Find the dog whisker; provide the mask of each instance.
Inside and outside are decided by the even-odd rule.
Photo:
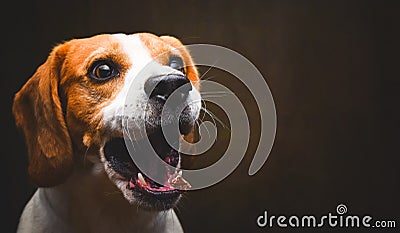
[[[134,121],[136,128],[139,129],[140,137],[142,138],[143,137],[142,132],[142,130],[140,130],[140,127],[137,121]]]
[[[202,101],[204,106],[205,107],[201,106],[201,110],[203,110],[204,114],[202,120],[203,122],[204,120],[204,118],[207,113],[211,118],[213,122],[214,125],[216,125],[216,122],[213,114],[211,114],[211,113],[207,108],[206,102],[203,100]]]
[[[218,91],[213,92],[215,91],[211,92],[202,92],[201,95],[203,100],[209,98],[213,98],[224,97],[232,95],[235,95],[232,92]]]
[[[209,131],[207,127],[206,128],[209,138],[211,136]],[[195,122],[197,123],[199,128],[200,128],[200,125],[198,121]],[[199,120],[202,124],[204,122],[199,119]]]
[[[219,59],[217,59],[207,70],[204,74],[201,75],[200,80],[213,68],[215,68],[215,66]]]
[[[220,123],[224,128],[230,131],[229,127],[227,127],[223,121],[219,119],[216,115],[209,111],[205,108],[202,107],[201,109],[207,113],[211,118],[212,119],[214,124],[216,124],[216,121]]]
[[[133,141],[131,137],[131,133],[130,135],[129,130],[124,128],[123,131],[124,129],[124,134],[127,135],[128,135],[130,141],[132,142]],[[134,135],[134,130],[133,132],[133,137]],[[135,150],[135,147],[132,148]]]
[[[210,75],[212,76],[209,76],[205,78],[201,79],[204,80],[208,80],[206,81],[211,80],[215,78],[219,76],[214,75]]]
[[[202,90],[201,95],[208,94],[233,94],[233,93],[226,91],[217,91],[203,92]]]
[[[205,94],[207,95],[203,95],[203,97],[208,98],[222,98],[227,96],[230,94],[219,94],[221,95],[216,94],[212,95],[214,94]]]
[[[118,195],[122,194],[122,191],[116,190],[112,192],[108,191],[103,193],[106,195],[104,196],[109,196]]]

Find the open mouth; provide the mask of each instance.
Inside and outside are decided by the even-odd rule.
[[[179,170],[180,164],[180,156],[178,151],[172,148],[166,141],[160,128],[148,135],[148,139],[157,155],[166,163],[173,167],[166,166],[161,168],[152,167],[151,160],[147,161],[146,169],[153,169],[152,174],[157,174],[157,180],[164,180],[161,184],[154,181],[145,175],[133,162],[128,151],[123,138],[114,138],[107,142],[104,148],[104,154],[112,169],[120,175],[126,180],[126,188],[131,191],[134,197],[141,205],[150,209],[163,210],[171,208],[175,206],[183,192],[190,188],[190,184],[182,178],[182,174]],[[140,153],[147,153],[142,150],[146,138],[139,141],[132,142],[135,149],[132,156],[138,155]],[[180,135],[177,135],[176,139],[174,139],[175,147],[179,145]]]

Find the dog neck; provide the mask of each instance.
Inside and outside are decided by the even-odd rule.
[[[49,212],[48,216],[51,216],[53,222],[58,222],[58,226],[63,225],[68,232],[122,232],[133,231],[146,232],[164,232],[172,224],[180,228],[179,222],[173,210],[163,211],[164,212],[142,210],[138,205],[131,204],[124,198],[122,194],[107,177],[102,168],[103,164],[94,164],[91,169],[76,169],[65,183],[51,188],[40,188],[38,191],[39,198],[42,199],[41,203],[46,203],[45,210]]]

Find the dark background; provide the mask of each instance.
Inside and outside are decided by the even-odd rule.
[[[230,1],[224,2],[208,1],[164,1],[156,3],[140,1],[81,0],[77,1],[15,1],[2,5],[1,88],[1,112],[2,148],[1,163],[2,181],[1,188],[2,232],[13,232],[23,207],[35,189],[29,181],[26,172],[27,167],[26,150],[21,136],[16,130],[11,112],[12,99],[14,94],[45,59],[53,46],[65,40],[102,33],[121,32],[128,33],[146,31],[160,35],[165,34],[175,35],[187,44],[200,43],[216,44],[230,48],[242,54],[256,65],[268,82],[276,104],[278,123],[276,141],[266,164],[254,177],[248,177],[247,172],[257,142],[253,139],[248,154],[237,170],[222,182],[210,188],[189,193],[179,206],[178,213],[187,232],[258,232],[255,219],[266,209],[270,214],[299,215],[313,214],[319,216],[335,211],[336,205],[343,203],[347,205],[349,213],[360,215],[370,214],[375,219],[394,219],[400,224],[399,203],[399,183],[400,101],[399,50],[399,1]],[[265,231],[282,230],[276,227]]]

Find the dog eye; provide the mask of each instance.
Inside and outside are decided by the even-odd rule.
[[[183,60],[179,57],[171,57],[169,62],[169,66],[172,68],[177,70],[183,73],[184,75],[185,73]]]
[[[106,61],[98,61],[94,63],[89,70],[89,77],[94,78],[92,79],[100,80],[102,81],[107,80],[116,76],[119,74],[117,69],[113,63]]]

